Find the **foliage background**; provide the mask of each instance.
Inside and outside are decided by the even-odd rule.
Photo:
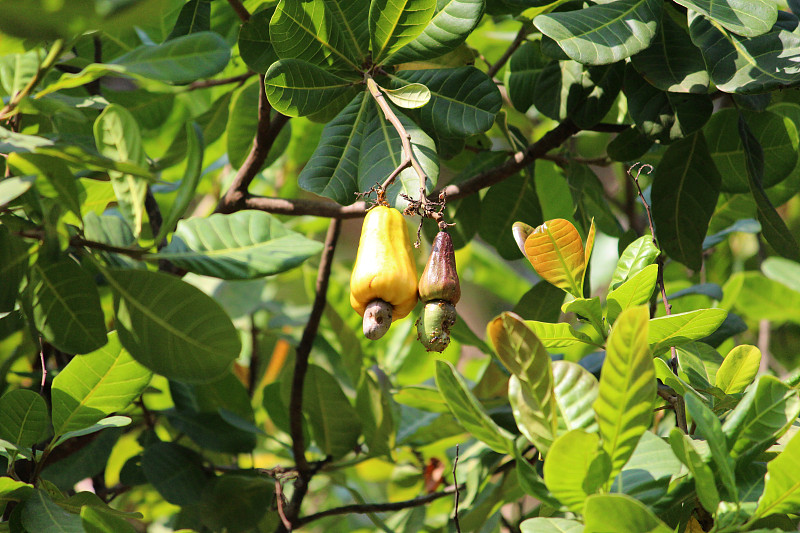
[[[0,274],[0,421],[2,531],[256,530],[403,531],[776,531],[798,529],[799,459],[797,373],[800,332],[799,165],[800,97],[798,5],[767,0],[624,0],[585,2],[533,0],[411,0],[400,2],[163,0],[27,1],[0,1]],[[399,322],[377,343],[362,338],[347,292],[367,191],[396,171],[390,202],[429,215],[432,204],[420,205],[420,175],[432,203],[443,190],[464,294],[449,349],[429,355],[416,340],[413,317]],[[525,239],[530,228],[560,218],[573,229],[550,245]],[[537,257],[578,246],[582,252],[561,271],[535,270]],[[426,219],[416,257],[421,272],[437,225]],[[408,167],[392,114],[407,131],[419,169]],[[586,279],[579,285],[552,282],[566,271]],[[412,240],[421,218],[408,216]]]

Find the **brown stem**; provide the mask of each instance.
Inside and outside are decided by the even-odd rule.
[[[234,178],[230,187],[218,204],[215,212],[228,213],[244,208],[244,203],[247,198],[247,190],[250,184],[262,167],[276,138],[290,118],[278,113],[273,121],[270,118],[271,107],[266,96],[263,77],[259,80],[260,86],[257,133],[254,138],[252,148],[244,162]]]
[[[185,87],[185,92],[201,89],[230,84],[243,82],[257,74],[251,70],[246,73],[236,76],[225,78],[206,80],[199,80],[192,83]]]
[[[441,492],[436,493],[412,499],[398,502],[371,504],[357,504],[347,505],[323,511],[310,515],[301,518],[295,522],[296,527],[304,526],[316,520],[330,516],[349,514],[361,514],[396,511],[421,506],[441,498],[452,495],[456,489],[455,487],[450,487]]]
[[[366,84],[371,95],[383,112],[386,118],[392,125],[400,136],[404,158],[403,162],[396,168],[382,186],[384,189],[389,186],[402,171],[410,166],[414,169],[418,176],[420,181],[420,202],[424,204],[428,201],[425,197],[426,185],[428,178],[413,153],[411,142],[411,136],[407,132],[397,116],[389,105],[380,89],[372,78],[368,76],[366,79]]]
[[[259,353],[259,338],[260,330],[256,323],[256,315],[254,313],[250,315],[251,337],[251,353],[249,365],[248,388],[248,392],[252,398],[258,383],[259,373],[259,364],[260,360]]]
[[[659,384],[657,390],[657,394],[668,403],[670,409],[674,410],[676,417],[676,424],[684,433],[688,433],[685,405],[684,399],[671,388],[663,384]]]
[[[277,508],[280,519],[283,525],[288,531],[292,531],[292,526],[285,514],[284,508],[285,504],[285,499],[283,493],[281,481],[279,479],[275,479],[275,492],[277,504]]]
[[[458,515],[459,499],[460,493],[458,485],[456,470],[458,462],[459,456],[459,446],[457,443],[456,448],[456,452],[454,460],[452,473],[453,475],[453,484],[455,489],[454,504],[454,514],[453,512],[454,525],[457,533],[461,533],[460,523]]]
[[[243,22],[247,22],[250,18],[250,14],[248,10],[244,7],[240,0],[228,0],[228,2],[233,9],[239,17]]]
[[[489,67],[486,74],[492,79],[497,74],[508,61],[516,50],[525,42],[527,36],[531,30],[526,24],[519,31],[509,47],[497,62]]]
[[[332,218],[326,237],[325,245],[319,267],[316,283],[316,293],[311,312],[295,354],[295,365],[292,380],[289,408],[290,426],[290,434],[292,441],[292,449],[298,474],[293,495],[286,509],[286,516],[290,524],[294,525],[299,513],[302,502],[308,489],[308,483],[316,471],[305,457],[306,446],[303,431],[303,415],[302,408],[304,381],[308,368],[310,352],[326,305],[326,298],[333,257],[341,228],[341,220]]]

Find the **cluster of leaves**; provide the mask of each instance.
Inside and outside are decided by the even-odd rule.
[[[132,531],[134,520],[200,531],[283,531],[319,521],[327,530],[498,531],[504,522],[525,531],[796,531],[800,509],[799,379],[758,374],[764,337],[773,337],[762,366],[795,368],[800,360],[800,249],[797,244],[800,128],[800,33],[796,1],[781,9],[773,0],[617,0],[597,2],[532,0],[103,0],[72,2],[5,0],[0,21],[0,346],[0,531]],[[416,343],[411,320],[401,321],[378,344],[363,340],[347,298],[351,249],[331,261],[342,218],[363,215],[361,196],[396,172],[386,196],[400,210],[423,194],[444,198],[465,292],[450,348],[435,360]],[[278,217],[274,213],[334,216],[324,247],[318,217]],[[632,182],[625,170],[635,161],[656,169]],[[311,265],[322,251],[316,294],[310,289]],[[486,343],[466,325],[488,323]],[[639,181],[652,218],[637,205]],[[539,504],[509,512],[528,495]],[[527,257],[537,273],[508,262]]]

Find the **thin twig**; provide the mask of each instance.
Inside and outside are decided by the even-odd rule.
[[[40,385],[40,395],[44,395],[46,380],[47,373],[45,361],[43,342],[41,337],[38,338],[39,346],[39,355],[42,373]]]
[[[284,507],[284,497],[281,483],[279,479],[275,479],[275,492],[277,503],[277,507],[278,513],[282,523],[287,530],[288,531],[292,531],[292,526],[285,514]]]
[[[669,386],[659,383],[657,390],[657,394],[668,403],[669,408],[675,412],[676,416],[676,424],[684,433],[688,433],[684,399]]]
[[[316,471],[322,464],[311,465],[305,457],[306,448],[303,430],[303,390],[310,352],[324,311],[333,257],[341,228],[341,220],[332,218],[327,234],[316,282],[316,293],[311,312],[295,354],[295,363],[291,388],[289,408],[290,435],[292,439],[292,450],[298,474],[294,487],[294,492],[286,510],[286,517],[292,526],[297,518],[310,481]]]
[[[380,89],[372,77],[366,76],[366,84],[371,95],[383,112],[386,119],[390,122],[397,132],[401,140],[404,159],[399,166],[395,169],[384,183],[383,188],[388,187],[402,171],[410,166],[414,169],[418,176],[420,181],[420,197],[419,201],[424,205],[427,201],[425,194],[428,177],[420,165],[413,153],[411,142],[411,136],[407,132],[397,116],[389,105]]]
[[[249,395],[252,397],[255,391],[259,376],[258,368],[260,360],[259,353],[259,338],[260,330],[256,323],[256,316],[254,312],[250,316],[251,352],[249,365],[248,388]]]
[[[247,22],[250,18],[250,14],[248,10],[244,7],[240,0],[228,0],[228,2],[233,9],[239,17],[243,22]]]
[[[60,39],[55,41],[48,54],[34,75],[22,90],[12,96],[10,102],[0,110],[0,120],[6,120],[14,114],[16,108],[22,100],[31,93],[54,65],[61,55],[64,49],[65,43]]]
[[[508,61],[516,50],[525,42],[527,36],[531,30],[530,26],[524,25],[519,31],[509,47],[497,62],[489,67],[486,74],[492,79],[497,74]]]
[[[249,72],[240,75],[226,78],[213,79],[207,80],[200,80],[193,82],[185,87],[185,92],[208,88],[218,86],[243,82],[257,74],[252,71],[247,71]]]
[[[441,498],[452,495],[455,491],[455,487],[450,487],[444,490],[444,491],[408,500],[397,502],[370,504],[357,504],[347,505],[323,511],[303,517],[296,521],[296,527],[300,527],[319,519],[331,516],[347,514],[362,514],[397,511],[414,507],[421,506]]]
[[[458,516],[459,498],[460,493],[458,485],[456,470],[458,462],[459,456],[459,446],[460,445],[456,444],[456,452],[454,460],[453,468],[452,472],[453,476],[453,484],[455,488],[454,505],[454,514],[453,516],[455,528],[457,533],[461,533],[459,518]]]

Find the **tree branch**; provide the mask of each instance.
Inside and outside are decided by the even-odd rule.
[[[277,114],[274,120],[270,120],[271,107],[266,96],[263,77],[259,79],[260,88],[257,131],[253,141],[253,145],[246,159],[234,178],[230,187],[218,204],[215,212],[228,213],[244,208],[244,203],[248,195],[247,190],[250,184],[262,167],[277,136],[290,118],[281,114]]]
[[[462,198],[478,192],[482,189],[498,183],[520,171],[537,159],[542,158],[546,153],[562,144],[580,129],[567,119],[522,151],[513,153],[509,160],[499,166],[483,172],[457,185],[449,185],[428,195],[428,201],[438,201],[439,193],[444,192],[448,200]],[[242,208],[260,210],[276,214],[297,216],[308,215],[342,219],[359,218],[366,214],[366,202],[356,202],[348,206],[341,206],[331,201],[247,196],[242,202]]]
[[[444,497],[452,495],[456,489],[455,487],[449,487],[443,491],[412,499],[398,502],[371,504],[357,504],[347,505],[323,511],[303,517],[296,521],[295,527],[300,527],[319,519],[331,516],[347,514],[363,514],[381,512],[388,512],[401,510],[409,508],[421,506]]]
[[[240,0],[228,0],[228,2],[233,9],[239,17],[243,22],[247,22],[250,18],[250,14],[247,10],[243,5]]]
[[[519,31],[509,47],[497,62],[489,67],[486,74],[492,79],[497,74],[508,61],[516,50],[525,42],[527,36],[530,32],[530,28],[526,25],[524,25]]]
[[[311,313],[296,351],[289,406],[290,430],[292,441],[292,450],[298,475],[294,485],[294,492],[290,501],[285,510],[285,515],[289,523],[294,526],[300,511],[300,507],[308,489],[308,485],[316,470],[307,460],[305,456],[306,447],[303,432],[303,417],[302,408],[304,381],[308,368],[309,356],[326,304],[326,298],[333,257],[341,228],[341,220],[334,218],[331,222],[326,236],[325,245],[319,267],[316,283],[316,294]],[[282,523],[277,531],[288,531]]]

